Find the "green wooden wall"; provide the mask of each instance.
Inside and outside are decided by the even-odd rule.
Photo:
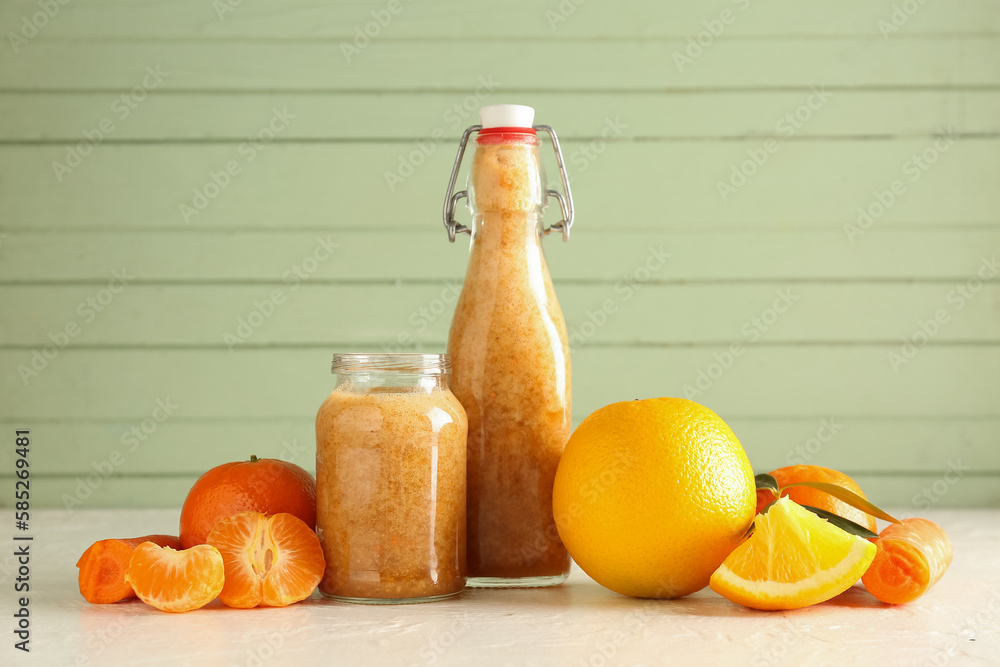
[[[792,462],[811,462],[847,470],[880,502],[903,507],[1000,505],[1000,213],[1000,4],[993,0],[955,2],[906,0],[720,0],[684,2],[382,0],[332,3],[262,0],[3,0],[0,9],[0,411],[6,445],[0,447],[0,475],[11,480],[14,429],[31,428],[35,504],[58,507],[178,506],[195,477],[212,465],[249,456],[280,456],[312,468],[312,416],[332,384],[328,362],[333,351],[396,349],[444,350],[451,308],[468,258],[462,242],[449,246],[439,217],[457,138],[480,103],[523,102],[561,133],[578,209],[572,241],[546,240],[551,267],[574,340],[575,419],[611,401],[688,393],[729,420],[759,472]]]

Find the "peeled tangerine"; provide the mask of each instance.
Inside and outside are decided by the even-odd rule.
[[[310,596],[320,581],[325,569],[325,560],[320,543],[313,529],[296,516],[288,513],[279,513],[269,517],[261,512],[243,512],[220,521],[208,535],[208,544],[219,551],[225,566],[225,584],[219,596],[224,604],[237,608],[250,608],[260,606],[282,607],[297,602]]]
[[[711,577],[710,588],[731,601],[752,608],[766,610],[784,610],[804,607],[828,600],[845,591],[860,579],[875,558],[876,546],[864,538],[846,532],[798,505],[787,497],[781,497],[767,512],[756,517],[754,533],[731,553]]]
[[[184,550],[175,550],[169,547],[161,547],[153,542],[144,542],[134,549],[124,578],[143,602],[167,612],[186,612],[203,607],[219,595],[224,583],[224,570],[222,557],[215,548],[207,545],[200,545]]]

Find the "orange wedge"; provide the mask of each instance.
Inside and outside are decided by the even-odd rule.
[[[208,543],[219,550],[225,565],[225,585],[219,596],[223,603],[231,607],[248,608],[259,606],[283,607],[309,597],[315,589],[322,577],[325,569],[325,560],[320,543],[314,531],[298,517],[288,513],[278,513],[271,517],[259,512],[243,512],[220,521],[208,535]]]
[[[144,542],[138,546],[132,554],[125,578],[142,601],[161,610],[169,612],[185,612],[203,607],[219,595],[224,583],[224,568],[221,555],[215,548],[207,545],[200,545],[184,550],[175,550],[169,547],[162,547],[152,542]]]
[[[765,514],[756,516],[754,533],[731,553],[711,577],[710,587],[724,597],[743,606],[765,610],[795,609],[823,602],[845,591],[860,579],[875,557],[876,547],[866,539],[846,532],[798,505],[787,497],[781,497]]]

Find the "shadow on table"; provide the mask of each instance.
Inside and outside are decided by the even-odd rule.
[[[484,611],[495,610],[499,613],[528,612],[559,613],[569,611],[602,611],[624,613],[632,611],[666,616],[705,617],[739,617],[774,614],[774,612],[749,609],[728,601],[707,588],[691,595],[675,599],[645,599],[623,596],[589,581],[571,581],[560,586],[540,588],[481,589],[469,588],[453,598],[420,605],[361,605],[321,598],[318,594],[298,606],[302,608],[339,607],[346,609],[360,607],[404,610],[429,606],[441,611],[462,609]],[[822,607],[883,608],[887,606],[875,599],[860,586],[856,586],[824,603]],[[798,609],[778,613],[795,614]]]
[[[643,599],[624,596],[589,582],[570,582],[561,586],[546,588],[520,589],[467,589],[457,600],[481,609],[498,608],[506,611],[515,605],[519,609],[549,610],[553,612],[573,611],[609,611],[626,613],[636,611],[646,614],[725,617],[742,615],[749,611],[735,605],[707,590],[679,599]]]
[[[876,609],[889,608],[894,606],[880,601],[870,594],[861,585],[855,585],[840,595],[822,604],[829,606],[852,608],[872,608]]]

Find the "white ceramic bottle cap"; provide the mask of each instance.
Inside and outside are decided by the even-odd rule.
[[[479,111],[481,122],[483,129],[499,127],[517,127],[532,128],[534,115],[534,109],[528,106],[511,104],[495,104],[481,107]]]

